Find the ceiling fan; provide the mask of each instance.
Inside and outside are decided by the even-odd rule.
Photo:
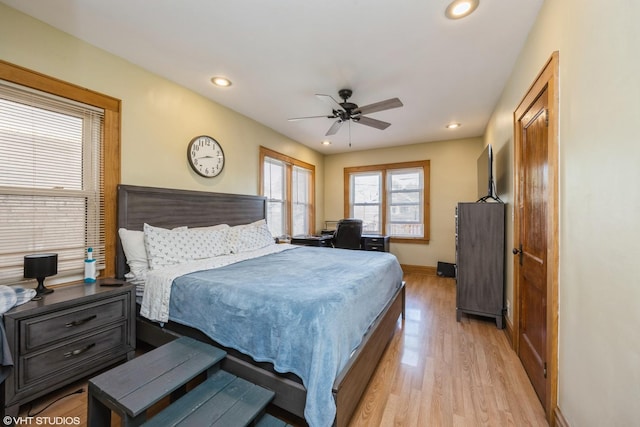
[[[352,96],[352,90],[348,89],[341,89],[338,93],[343,102],[336,101],[332,96],[323,94],[316,94],[317,97],[330,104],[333,112],[329,115],[312,116],[292,118],[287,120],[294,121],[313,118],[326,118],[337,119],[324,136],[328,136],[336,134],[344,122],[349,120],[353,122],[383,130],[390,126],[390,123],[364,116],[363,115],[404,106],[398,98],[393,98],[360,107],[356,104],[346,101]]]

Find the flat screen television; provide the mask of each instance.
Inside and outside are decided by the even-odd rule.
[[[499,200],[497,196],[493,172],[493,152],[491,144],[488,144],[482,152],[477,161],[477,173],[478,197],[478,201],[485,201],[489,199]]]

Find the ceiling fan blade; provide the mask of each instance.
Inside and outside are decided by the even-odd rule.
[[[316,98],[317,97],[325,102],[329,105],[331,106],[332,110],[338,109],[342,111],[344,110],[344,109],[337,100],[335,100],[332,96],[323,94],[316,94]]]
[[[404,105],[398,98],[392,98],[386,100],[364,106],[358,108],[354,110],[354,114],[361,114],[363,115],[385,110],[401,107]]]
[[[383,130],[390,126],[391,124],[387,122],[382,121],[363,116],[357,119],[354,119],[355,122],[364,125],[373,127],[377,129]]]
[[[318,116],[309,116],[292,118],[286,119],[289,121],[295,121],[307,119],[316,118],[336,118],[336,116],[334,115],[320,115]]]
[[[344,122],[340,119],[333,123],[333,124],[329,129],[325,135],[326,136],[334,135],[339,130],[343,123]]]

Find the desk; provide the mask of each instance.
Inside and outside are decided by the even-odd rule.
[[[390,240],[389,236],[369,234],[363,234],[361,238],[360,248],[361,250],[372,251],[389,252],[389,244]],[[324,247],[332,247],[333,234],[324,234],[319,236],[309,235],[303,235],[293,236],[290,243],[297,245]]]
[[[333,235],[323,235],[319,236],[309,235],[298,235],[291,238],[291,243],[295,245],[311,246],[324,247],[332,247],[332,243]]]

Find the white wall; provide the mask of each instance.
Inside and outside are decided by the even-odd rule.
[[[640,2],[620,0],[602,1],[546,0],[487,128],[485,141],[509,154],[503,159],[510,165],[513,160],[513,112],[553,51],[558,50],[560,54],[559,168],[560,232],[559,317],[559,409],[573,427],[638,425],[640,418],[640,338],[640,264],[637,259],[640,252],[640,191],[636,188],[640,178],[640,148],[637,125],[640,114],[640,57],[638,53]],[[512,269],[508,261],[508,297],[513,295]],[[508,248],[513,241],[513,223],[508,221]],[[511,182],[507,194],[500,197],[510,200],[513,191]],[[507,182],[513,179],[513,171],[509,169]]]
[[[482,138],[477,138],[434,142],[383,149],[357,151],[327,156],[325,160],[325,186],[326,190],[324,217],[328,220],[336,220],[344,217],[344,167],[372,165],[422,160],[430,160],[430,194],[431,238],[428,243],[391,243],[391,250],[402,264],[435,267],[438,261],[455,263],[455,226],[454,213],[457,202],[466,201],[475,201],[477,197],[477,159],[482,150]]]
[[[262,145],[316,166],[316,204],[322,213],[323,205],[323,155],[252,120],[124,60],[70,36],[0,3],[0,58],[7,61],[122,100],[122,138],[121,155],[122,163],[121,182],[126,184],[245,194],[258,194],[259,146]],[[218,177],[210,179],[201,177],[190,169],[186,155],[187,145],[192,138],[203,134],[213,136],[222,146],[226,157],[224,170]],[[318,217],[318,228],[322,221]]]

